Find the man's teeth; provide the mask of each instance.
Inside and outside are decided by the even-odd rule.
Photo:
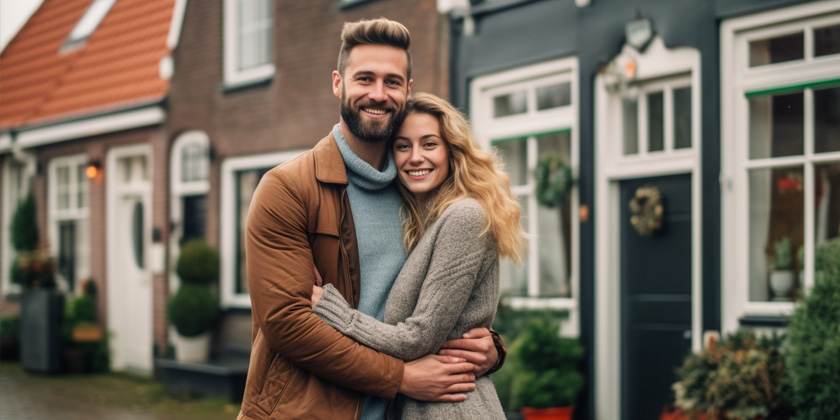
[[[364,110],[369,113],[379,115],[385,114],[386,112],[386,111],[382,109],[378,109],[366,108]]]
[[[422,176],[426,175],[432,171],[430,170],[420,170],[416,171],[408,171],[408,174],[412,176]]]

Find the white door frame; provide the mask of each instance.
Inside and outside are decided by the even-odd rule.
[[[700,111],[702,90],[700,83],[700,53],[694,48],[678,48],[669,51],[657,36],[643,54],[626,45],[611,63],[624,72],[626,60],[634,60],[634,79],[639,81],[689,75],[692,92],[692,148],[688,150],[669,150],[647,153],[640,148],[638,156],[623,156],[622,128],[616,121],[621,121],[621,93],[612,88],[616,81],[615,75],[604,71],[595,78],[595,146],[596,156],[595,261],[596,265],[595,290],[595,382],[596,420],[621,419],[621,354],[620,225],[620,206],[628,205],[620,201],[619,182],[624,179],[689,173],[692,178],[692,348],[698,350],[702,342],[701,199],[700,159],[701,153]]]
[[[141,144],[110,149],[107,155],[105,171],[107,190],[107,224],[106,228],[107,242],[107,266],[108,330],[110,334],[111,366],[115,370],[128,370],[147,375],[152,374],[153,362],[152,348],[153,344],[153,277],[150,265],[149,251],[151,243],[152,199],[152,147],[148,144]],[[143,281],[148,283],[148,293],[134,293],[127,297],[119,286],[118,279],[124,278],[124,268],[119,266],[116,250],[125,240],[119,236],[121,229],[118,211],[121,199],[128,195],[140,195],[143,202],[144,214],[144,260]],[[127,188],[119,183],[120,171],[119,159],[133,156],[145,156],[146,168],[148,172],[148,182]],[[129,334],[147,338],[148,356],[140,360],[126,361],[121,357],[120,334]],[[114,329],[122,325],[115,322],[121,316],[122,302],[127,299],[135,300],[141,299],[147,302],[140,302],[140,306],[148,308],[145,313],[133,313],[129,316],[137,322],[135,327],[127,331]]]

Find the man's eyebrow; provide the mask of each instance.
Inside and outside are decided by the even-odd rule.
[[[355,78],[362,76],[376,76],[376,72],[365,70],[361,70],[356,72],[351,75]],[[401,82],[405,82],[405,76],[397,73],[388,73],[385,78],[393,79],[397,79]]]

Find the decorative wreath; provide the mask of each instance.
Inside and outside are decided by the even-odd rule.
[[[641,236],[650,236],[657,231],[661,229],[664,210],[659,189],[655,186],[647,185],[637,189],[633,197],[629,202],[629,208],[631,212],[630,223]]]
[[[536,181],[536,196],[538,203],[546,207],[553,208],[562,204],[571,189],[573,183],[571,169],[559,153],[550,153],[541,157],[538,162],[534,173]]]

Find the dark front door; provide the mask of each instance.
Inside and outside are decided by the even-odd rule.
[[[675,381],[675,371],[691,347],[692,220],[691,213],[691,176],[687,174],[622,181],[620,185],[621,228],[621,336],[622,420],[643,420],[656,419],[664,406],[672,402],[671,384]],[[664,211],[662,228],[650,236],[641,236],[630,223],[631,214],[628,205],[638,188],[651,184],[660,190]]]

